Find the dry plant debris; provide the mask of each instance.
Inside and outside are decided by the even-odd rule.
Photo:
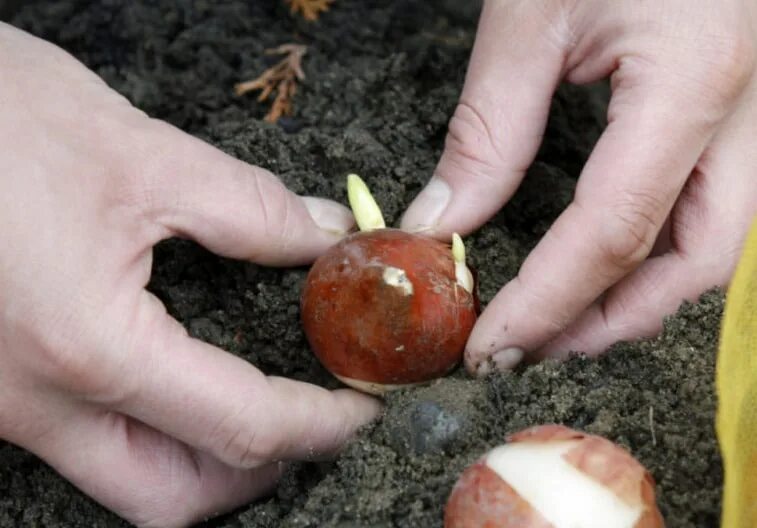
[[[266,122],[275,123],[282,115],[292,115],[292,99],[296,92],[297,82],[305,78],[301,63],[307,49],[305,45],[291,44],[284,44],[273,49],[265,50],[266,54],[285,55],[280,61],[266,70],[256,79],[235,84],[235,93],[239,96],[254,90],[262,90],[257,101],[265,101],[275,89],[276,96],[269,111],[265,117]]]
[[[316,21],[321,13],[327,11],[334,0],[285,0],[286,3],[289,4],[292,15],[300,12],[305,19],[309,21]]]

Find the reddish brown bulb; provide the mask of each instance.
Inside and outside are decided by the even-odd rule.
[[[306,335],[315,354],[326,368],[345,383],[366,392],[379,393],[404,386],[426,382],[446,374],[458,364],[478,313],[478,301],[473,288],[460,282],[450,246],[430,238],[393,229],[384,228],[352,234],[333,247],[316,261],[308,275],[301,299],[302,319]]]
[[[444,528],[663,528],[665,524],[655,500],[655,483],[647,469],[622,447],[602,437],[585,433],[560,425],[548,424],[527,429],[512,435],[506,443],[491,450],[463,472],[448,498],[445,510]]]

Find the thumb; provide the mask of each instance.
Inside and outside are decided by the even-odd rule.
[[[568,38],[559,31],[559,5],[547,13],[541,2],[513,2],[485,1],[461,99],[449,124],[444,152],[430,182],[408,208],[401,223],[402,229],[429,231],[433,235],[445,238],[455,231],[465,234],[477,228],[491,217],[513,194],[537,152],[547,119],[551,97],[560,79]]]
[[[161,149],[139,179],[137,192],[151,225],[159,225],[158,240],[170,236],[181,236],[193,239],[215,253],[228,257],[248,259],[264,265],[296,265],[310,262],[352,228],[354,219],[349,209],[329,200],[313,197],[300,197],[288,190],[282,182],[267,170],[247,164],[165,123],[155,121]]]
[[[350,390],[329,391],[316,385],[265,375],[245,360],[189,336],[177,322],[165,313],[165,309],[155,297],[144,291],[128,340],[116,354],[130,359],[117,380],[107,388],[106,398],[116,410],[216,458],[231,467],[246,469],[261,467],[270,462],[329,457],[340,450],[359,428],[375,419],[381,410],[381,403],[372,397]]]

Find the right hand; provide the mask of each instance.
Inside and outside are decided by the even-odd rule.
[[[465,361],[470,372],[485,374],[493,368],[510,369],[524,358],[533,361],[549,357],[565,357],[573,350],[597,355],[615,342],[654,335],[661,330],[663,318],[677,310],[683,300],[695,300],[707,289],[728,284],[757,208],[757,143],[757,3],[753,0],[486,0],[460,101],[450,123],[445,149],[431,181],[407,210],[401,227],[448,239],[453,231],[468,233],[484,223],[508,201],[521,182],[540,146],[554,91],[560,81],[587,83],[611,76],[612,89],[607,126],[584,167],[572,201],[525,260],[517,276],[503,287],[480,316],[467,344]]]
[[[353,225],[348,209],[323,199],[296,197],[267,171],[244,164],[162,122],[148,118],[62,50],[0,22],[0,231],[0,437],[36,453],[84,492],[133,523],[143,526],[182,526],[236,507],[268,491],[279,477],[283,461],[328,456],[338,450],[357,428],[377,416],[378,401],[350,390],[330,391],[308,384],[266,376],[244,360],[190,337],[145,287],[150,277],[153,245],[170,236],[190,237],[221,255],[277,266],[309,263]]]

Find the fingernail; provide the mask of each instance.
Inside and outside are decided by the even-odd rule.
[[[512,347],[498,351],[492,355],[491,360],[498,370],[511,370],[523,360],[524,354],[523,349]]]
[[[432,177],[427,185],[415,199],[406,212],[401,222],[403,229],[411,231],[423,231],[433,228],[438,222],[442,214],[447,207],[451,197],[451,190],[448,184],[443,180],[437,177]]]
[[[490,362],[488,359],[481,362],[476,369],[476,377],[484,377],[491,373],[492,367],[491,360]]]
[[[321,198],[308,196],[302,198],[303,202],[316,225],[321,229],[330,233],[338,235],[342,235],[348,232],[354,226],[354,218],[349,209],[333,201]]]

